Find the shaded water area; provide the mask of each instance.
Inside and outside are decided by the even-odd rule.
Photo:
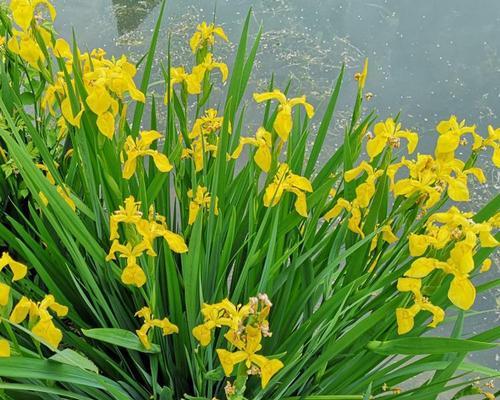
[[[164,61],[169,35],[172,39],[172,55],[175,64],[191,64],[188,41],[197,22],[214,19],[223,26],[232,43],[218,45],[216,52],[219,58],[226,59],[233,53],[246,13],[252,6],[254,34],[261,22],[264,32],[249,90],[265,88],[273,72],[277,86],[284,87],[292,78],[292,92],[304,92],[321,113],[333,83],[343,62],[348,67],[340,104],[328,140],[328,153],[340,144],[345,122],[353,103],[356,84],[352,75],[360,69],[365,56],[371,61],[366,89],[374,94],[367,107],[376,109],[380,118],[395,117],[400,111],[403,125],[420,133],[420,152],[432,152],[437,134],[434,129],[437,122],[454,114],[472,124],[477,124],[479,134],[485,135],[487,125],[500,126],[500,2],[496,0],[469,1],[465,0],[400,0],[396,1],[304,0],[169,0],[155,67],[155,78],[151,90],[162,97],[165,89],[160,81],[160,62]],[[135,62],[145,53],[159,11],[158,0],[52,0],[59,12],[55,28],[66,38],[71,38],[71,28],[75,29],[81,48],[102,47],[113,55],[128,54]],[[480,312],[467,318],[465,334],[469,335],[499,324],[499,294],[498,290],[480,296],[475,307]],[[491,152],[480,156],[478,163],[484,170],[489,183],[473,189],[473,201],[464,207],[476,209],[498,192],[500,185],[500,174],[491,164]],[[473,361],[479,360],[491,367],[497,367],[500,357],[497,351],[471,355]],[[249,100],[250,109],[246,121],[252,132],[260,118],[261,107],[254,107]],[[499,276],[498,253],[488,277]],[[439,328],[437,333],[451,329],[449,325]]]

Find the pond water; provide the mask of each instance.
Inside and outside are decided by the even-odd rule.
[[[262,22],[264,31],[251,86],[264,89],[273,71],[278,85],[282,87],[292,78],[293,91],[302,92],[321,110],[342,63],[346,63],[347,73],[338,114],[328,142],[332,149],[338,146],[344,122],[354,98],[356,84],[352,75],[361,68],[364,57],[369,57],[370,67],[366,89],[375,94],[368,106],[375,109],[382,119],[400,113],[404,126],[417,130],[421,136],[422,151],[431,151],[436,139],[434,128],[437,122],[454,114],[478,126],[478,132],[485,134],[487,125],[500,126],[500,2],[496,0],[428,0],[424,1],[406,0],[391,1],[385,0],[251,0],[169,0],[167,8],[156,71],[167,48],[168,34],[172,35],[172,53],[176,62],[188,64],[190,59],[188,40],[196,24],[203,20],[212,20],[215,12],[217,22],[222,25],[232,42],[237,42],[246,13],[252,6],[254,33]],[[70,38],[72,27],[76,32],[81,48],[102,47],[112,54],[128,54],[136,61],[145,53],[159,11],[158,0],[52,0],[59,12],[55,27],[65,38]],[[467,319],[467,335],[498,323],[498,291],[481,296],[476,308],[485,312]],[[480,157],[479,165],[485,169],[489,184],[474,191],[473,209],[498,192],[500,181],[498,170],[492,167],[490,154]],[[491,367],[498,367],[499,353],[472,354],[473,361],[479,359]],[[227,58],[234,49],[234,44],[222,44],[216,48],[220,58]],[[164,86],[159,83],[151,88],[163,96]],[[499,266],[497,261],[489,274],[499,276]],[[253,117],[251,111],[248,118],[251,126]]]

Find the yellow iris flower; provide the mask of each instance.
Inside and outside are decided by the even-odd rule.
[[[0,258],[0,273],[4,267],[8,266],[11,270],[13,275],[12,281],[17,281],[24,278],[27,273],[27,266],[15,260],[10,256],[8,252],[3,252]]]
[[[139,222],[142,218],[142,213],[140,210],[141,202],[136,202],[134,196],[129,196],[124,202],[124,206],[119,206],[119,210],[115,211],[110,217],[110,240],[118,239],[120,237],[118,231],[118,227],[119,223],[131,224],[135,224]]]
[[[21,27],[25,32],[30,26],[32,21],[33,21],[36,8],[41,5],[45,6],[48,9],[51,19],[55,21],[56,15],[56,11],[52,4],[47,0],[11,0],[10,4],[10,8],[12,12],[12,16],[15,23]]]
[[[220,302],[215,304],[203,304],[201,308],[201,312],[204,318],[204,323],[193,328],[192,333],[195,338],[199,341],[202,346],[208,346],[212,339],[212,332],[216,327],[219,328],[224,326],[237,330],[245,318],[247,318],[251,311],[249,305],[241,306],[236,306],[227,299],[225,299]]]
[[[255,138],[245,137],[240,137],[239,145],[229,157],[231,159],[237,159],[240,155],[245,145],[249,145],[253,146],[257,148],[254,155],[254,160],[261,170],[267,173],[270,170],[272,161],[272,155],[271,151],[272,145],[272,140],[271,133],[267,131],[262,127],[260,127],[255,134]]]
[[[365,161],[362,161],[360,165],[352,169],[345,172],[344,177],[345,181],[349,182],[355,179],[363,172],[367,173],[367,177],[365,181],[356,187],[356,201],[360,208],[367,208],[371,200],[375,193],[376,189],[375,183],[378,178],[384,174],[383,170],[374,171],[372,166]]]
[[[188,224],[191,225],[195,222],[198,214],[200,210],[205,209],[210,209],[211,203],[212,198],[206,187],[202,186],[197,186],[195,193],[191,188],[187,194],[189,199],[191,199],[189,205],[189,213]],[[218,204],[218,199],[216,197],[214,207],[214,215],[219,215]]]
[[[387,145],[397,148],[400,146],[400,139],[403,138],[408,141],[407,148],[408,153],[410,154],[414,152],[418,143],[418,134],[414,132],[406,130],[402,130],[400,123],[396,124],[392,118],[388,118],[385,122],[380,122],[374,125],[374,136],[368,140],[366,149],[369,156],[372,159],[381,153]]]
[[[414,318],[420,311],[424,310],[432,313],[433,317],[432,322],[427,326],[431,327],[435,327],[444,320],[445,314],[443,310],[439,307],[434,305],[422,296],[421,291],[421,282],[419,279],[409,278],[400,278],[397,283],[397,287],[400,292],[412,292],[414,296],[414,304],[408,308],[396,308],[396,314],[398,329],[398,334],[402,335],[412,330],[414,326]]]
[[[500,128],[495,129],[490,124],[488,127],[488,138],[483,138],[479,135],[474,135],[474,139],[473,150],[483,149],[490,146],[493,150],[492,160],[494,165],[498,168],[500,168]]]
[[[190,139],[200,138],[200,136],[212,134],[216,132],[222,128],[223,123],[224,119],[222,116],[220,117],[217,116],[217,110],[211,108],[206,110],[204,115],[197,119],[193,125],[192,131],[188,135]]]
[[[232,352],[222,349],[216,349],[220,361],[226,376],[230,376],[234,368],[234,366],[244,361],[246,366],[249,370],[255,364],[260,370],[262,388],[265,388],[272,377],[275,374],[285,365],[279,360],[275,359],[271,359],[255,353],[262,349],[261,343],[262,335],[261,330],[257,327],[247,326],[245,330],[245,338],[243,341],[235,331],[229,331],[224,337],[239,350]]]
[[[11,270],[13,275],[12,278],[12,282],[17,281],[23,279],[26,275],[28,270],[26,265],[17,261],[12,258],[8,252],[3,252],[0,258],[0,273],[7,265]],[[0,306],[3,307],[8,304],[11,287],[4,283],[0,282]]]
[[[301,216],[306,217],[308,213],[307,209],[306,192],[312,193],[314,191],[310,182],[307,178],[294,174],[290,171],[289,166],[285,163],[279,164],[279,166],[273,181],[266,187],[263,199],[264,205],[266,207],[272,207],[278,204],[285,191],[286,192],[291,192],[296,196],[296,200],[294,204],[296,210]]]
[[[193,53],[207,46],[213,46],[215,43],[215,35],[227,42],[228,39],[222,27],[216,25],[212,23],[208,24],[205,21],[200,24],[198,24],[195,32],[190,40],[190,46]]]
[[[137,334],[141,342],[146,349],[151,349],[151,344],[148,337],[148,333],[151,328],[160,328],[162,331],[163,336],[164,336],[180,332],[177,326],[170,322],[168,318],[161,319],[154,319],[152,315],[151,311],[149,307],[144,307],[135,314],[136,318],[137,317],[143,318],[144,322],[140,329],[136,331],[136,335]]]
[[[212,53],[207,53],[203,61],[199,64],[193,68],[193,75],[203,78],[206,72],[210,72],[215,69],[218,69],[220,72],[222,77],[222,81],[225,82],[228,76],[228,68],[226,64],[222,62],[218,62],[213,59]]]
[[[49,310],[53,311],[58,317],[62,317],[66,316],[68,312],[68,308],[56,302],[54,296],[47,294],[41,302],[36,303],[24,296],[21,298],[12,311],[8,321],[17,324],[21,324],[29,315],[30,321],[37,320],[37,322],[32,326],[31,331],[36,335],[52,346],[57,348],[63,337],[60,329],[56,327],[53,321],[53,317],[50,315]]]
[[[276,100],[280,103],[276,117],[273,126],[275,130],[283,142],[287,141],[293,126],[292,112],[292,108],[298,105],[302,105],[305,109],[307,115],[310,120],[314,115],[314,107],[310,104],[306,102],[306,98],[305,96],[289,99],[278,89],[276,89],[271,92],[257,93],[253,95],[254,100],[258,103],[271,100]]]
[[[175,85],[180,84],[185,84],[186,89],[189,94],[201,94],[201,82],[203,79],[205,73],[205,69],[193,69],[193,73],[187,73],[183,67],[171,67],[170,70],[170,81],[169,92],[165,93],[164,103],[167,104],[173,95],[173,90]]]
[[[135,173],[137,166],[137,159],[140,157],[151,156],[157,168],[161,172],[169,172],[173,167],[168,160],[167,156],[155,150],[150,149],[151,144],[162,136],[158,131],[150,130],[152,131],[141,131],[140,138],[134,139],[130,136],[127,137],[124,147],[124,151],[127,157],[123,167],[123,179],[130,179]]]
[[[39,62],[43,62],[45,59],[44,55],[38,44],[34,38],[30,33],[13,30],[13,36],[9,40],[7,44],[10,51],[20,56],[24,60],[30,64],[30,66],[36,69],[39,69]]]
[[[465,126],[465,119],[458,123],[457,117],[453,114],[449,120],[444,120],[438,123],[436,129],[439,135],[435,151],[436,158],[442,160],[449,160],[455,158],[455,152],[461,141],[461,137],[466,134],[469,133],[476,137],[477,135],[475,131],[475,125],[471,126]]]

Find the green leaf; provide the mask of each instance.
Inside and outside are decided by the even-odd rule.
[[[397,354],[413,355],[430,354],[443,354],[455,352],[464,352],[486,350],[498,347],[497,344],[488,343],[471,340],[435,337],[417,337],[413,338],[408,338],[396,339],[388,341],[372,341],[368,343],[367,347],[374,352],[378,354],[388,355]]]
[[[146,349],[139,340],[138,336],[131,332],[126,330],[113,328],[95,328],[97,329],[82,330],[82,333],[87,337],[121,347],[145,353],[156,353],[160,352],[160,348],[158,345],[152,344],[151,349]]]
[[[99,372],[97,366],[90,360],[86,357],[82,355],[71,349],[66,349],[57,352],[57,353],[48,359],[70,365],[75,366],[82,369],[97,373]]]

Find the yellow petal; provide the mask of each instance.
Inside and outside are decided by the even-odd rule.
[[[474,303],[476,295],[476,290],[473,284],[467,277],[463,276],[455,276],[451,282],[450,287],[448,292],[448,296],[451,302],[458,307],[463,310],[469,310]]]
[[[61,330],[57,328],[54,324],[51,319],[46,320],[41,318],[40,321],[32,328],[32,332],[39,337],[51,345],[56,348],[58,347],[61,341],[63,336]]]
[[[189,205],[189,217],[188,224],[191,225],[195,222],[200,208],[198,204],[196,202],[192,201],[191,201]]]
[[[450,132],[443,134],[439,136],[436,146],[436,154],[443,153],[447,153],[455,151],[459,145],[460,139],[459,135],[456,135]]]
[[[124,179],[130,179],[135,173],[137,165],[137,159],[135,153],[129,153],[126,162],[124,163],[122,175]]]
[[[488,272],[490,269],[492,264],[492,260],[488,258],[489,259],[484,260],[482,264],[479,272],[481,273]],[[0,304],[1,306],[1,302]]]
[[[8,304],[10,291],[10,286],[0,282],[0,306],[5,306]]]
[[[104,114],[111,106],[112,98],[108,91],[103,87],[95,86],[93,90],[89,91],[89,94],[86,99],[86,102],[89,107],[95,114],[100,115]]]
[[[156,152],[152,154],[153,159],[156,166],[160,172],[169,172],[173,167],[170,163],[166,155],[158,152]]]
[[[287,141],[293,125],[292,119],[291,110],[289,106],[285,106],[283,109],[278,112],[275,120],[273,126],[277,133],[280,137],[283,142]]]
[[[424,235],[410,234],[408,239],[410,254],[413,257],[418,257],[424,254],[428,247],[435,242],[434,238],[428,235]]]
[[[148,350],[152,347],[147,334],[147,330],[139,329],[141,330],[136,330],[136,333],[143,346]]]
[[[202,346],[208,346],[208,344],[210,344],[212,336],[211,335],[211,330],[212,329],[208,328],[207,324],[203,324],[195,327],[192,331],[193,336],[199,341]]]
[[[61,111],[65,119],[73,126],[80,127],[80,122],[81,116],[83,112],[83,108],[76,116],[73,113],[72,107],[69,98],[65,98],[61,103]]]
[[[16,305],[12,311],[10,317],[9,316],[9,321],[16,324],[19,324],[25,320],[29,313],[31,308],[32,303],[29,299],[23,296]]]
[[[286,103],[286,98],[284,94],[278,89],[274,89],[272,92],[256,93],[254,93],[253,97],[256,102],[258,103],[274,99],[279,101],[281,105]]]
[[[405,276],[413,278],[422,278],[426,276],[436,269],[438,265],[438,260],[431,258],[421,257],[413,262],[409,270],[405,272]]]
[[[272,155],[270,149],[266,146],[260,146],[255,153],[254,158],[255,161],[259,168],[265,172],[268,173],[271,167],[272,159]]]
[[[62,38],[58,38],[55,43],[54,50],[54,54],[56,57],[72,59],[72,54],[70,46],[67,41]]]
[[[6,339],[0,338],[0,358],[6,358],[11,356],[10,348],[10,344],[9,343]]]
[[[461,273],[466,274],[470,272],[474,269],[473,248],[464,241],[455,244],[453,248],[450,252],[450,258]]]
[[[409,332],[413,329],[414,325],[414,320],[415,314],[412,309],[402,308],[396,308],[396,315],[398,330],[398,335],[402,335]]]
[[[98,116],[96,123],[100,132],[109,139],[112,139],[114,134],[115,126],[115,120],[113,114],[108,111]]]
[[[134,285],[139,288],[143,286],[146,282],[146,276],[143,270],[136,264],[132,264],[126,266],[122,272],[121,279],[124,284],[130,285]]]
[[[293,191],[296,196],[296,200],[294,204],[296,210],[301,216],[306,217],[308,216],[307,207],[306,197],[305,193],[304,193],[300,191]]]
[[[170,231],[166,231],[163,235],[164,239],[167,241],[169,248],[173,251],[177,253],[184,253],[188,251],[188,248],[184,240],[181,236]]]
[[[261,374],[261,382],[262,388],[265,388],[268,384],[271,378],[280,370],[285,366],[280,360],[274,359],[267,359],[266,357],[258,355],[254,355],[253,359],[254,359],[259,367]]]
[[[388,140],[384,137],[380,136],[376,136],[373,138],[368,140],[366,147],[367,153],[371,160],[372,159],[381,153],[384,149]]]
[[[460,202],[465,201],[469,201],[470,197],[466,179],[464,175],[463,177],[454,178],[450,177],[447,181],[448,185],[447,192],[450,198],[455,201]]]
[[[234,361],[232,355],[232,353],[226,350],[222,349],[217,349],[216,351],[218,355],[220,362],[226,376],[230,376],[234,368]]]
[[[420,279],[412,278],[399,278],[397,283],[397,287],[398,291],[403,292],[411,292],[415,294],[416,296],[420,295],[421,287],[421,281]]]

